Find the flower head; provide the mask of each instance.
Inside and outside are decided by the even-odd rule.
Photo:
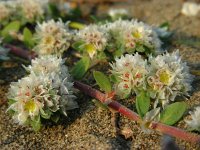
[[[192,119],[193,120],[186,120],[186,122],[191,129],[194,130],[200,131],[200,105],[198,108],[197,106],[193,112],[190,112]]]
[[[175,97],[178,95],[188,95],[188,91],[192,90],[190,85],[192,79],[190,74],[189,73],[189,69],[187,65],[181,61],[181,59],[178,51],[176,51],[171,54],[167,53],[162,55],[158,55],[157,57],[151,57],[149,58],[150,66],[150,72],[147,78],[147,81],[148,89],[150,93],[152,98],[155,98],[162,101],[163,106],[169,102],[170,101],[174,101]]]
[[[116,63],[112,64],[111,63],[112,70],[111,70],[113,75],[116,76],[117,80],[117,82],[115,86],[116,88],[117,94],[122,97],[126,97],[132,93],[133,92],[137,92],[139,89],[144,88],[145,90],[145,78],[148,72],[147,65],[147,61],[143,59],[140,55],[136,53],[135,55],[131,55],[127,54],[124,56],[119,57],[121,58],[116,58]]]
[[[108,30],[112,36],[110,44],[113,49],[122,49],[123,52],[127,52],[132,53],[136,51],[140,52],[153,53],[160,49],[161,45],[161,42],[158,37],[156,33],[153,29],[153,28],[147,25],[142,22],[138,22],[137,20],[130,20],[132,21],[124,20],[118,20],[112,23],[109,23],[106,25]]]
[[[3,22],[9,19],[10,19],[14,9],[11,4],[11,3],[3,1],[1,1],[0,4],[0,22]],[[13,1],[14,4],[12,5],[16,5],[15,4]]]
[[[8,109],[14,111],[13,118],[21,124],[25,124],[28,121],[35,121],[36,118],[40,117],[48,119],[54,114],[52,113],[59,111],[66,115],[66,111],[79,107],[78,106],[75,100],[74,102],[75,97],[73,94],[73,83],[71,82],[67,67],[64,66],[62,60],[54,56],[44,57],[38,58],[32,61],[32,65],[25,69],[30,70],[30,75],[22,79],[17,82],[12,83],[8,93],[8,99],[12,100],[13,102]]]
[[[77,40],[82,41],[84,42],[84,46],[88,53],[91,58],[99,51],[103,51],[105,48],[107,44],[108,39],[108,35],[104,27],[96,25],[90,25],[77,32],[76,37]]]
[[[21,17],[25,19],[29,22],[32,22],[39,19],[43,17],[44,13],[44,8],[48,1],[44,0],[46,1],[34,0],[18,0],[18,6],[21,11],[20,10],[21,16]]]
[[[66,28],[66,25],[60,20],[57,22],[53,21],[55,20],[51,20],[47,22],[43,22],[41,25],[39,22],[36,28],[36,38],[38,42],[37,44],[39,44],[35,47],[35,51],[40,55],[44,55],[53,54],[61,55],[64,51],[68,49],[70,44],[69,42],[71,39],[71,35],[69,32],[68,28]]]

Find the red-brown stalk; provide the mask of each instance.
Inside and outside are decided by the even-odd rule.
[[[103,103],[105,103],[111,108],[125,116],[130,119],[134,121],[140,122],[141,120],[138,114],[134,112],[126,107],[122,105],[116,101],[113,100],[113,94],[110,95],[106,94],[103,93],[95,89],[90,86],[77,81],[74,82],[74,87],[78,89],[88,95],[94,98],[99,100]],[[196,134],[191,133],[181,129],[156,122],[151,122],[149,126],[149,128],[175,137],[184,140],[194,143],[200,143],[200,136]]]
[[[33,52],[28,51],[23,49],[9,44],[5,44],[4,47],[9,49],[11,53],[12,53],[17,56],[24,58],[28,60],[34,59],[37,55]]]

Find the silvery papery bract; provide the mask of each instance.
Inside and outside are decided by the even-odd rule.
[[[191,116],[192,119],[190,120],[186,120],[187,125],[193,130],[200,131],[200,106],[198,106],[198,108],[197,106],[193,112],[190,112]]]
[[[175,101],[174,100],[177,95],[188,95],[188,91],[192,90],[191,89],[191,85],[192,77],[189,73],[189,69],[186,63],[182,62],[178,51],[176,51],[171,54],[167,53],[162,55],[158,55],[157,57],[149,57],[149,62],[150,64],[149,69],[149,73],[147,79],[147,83],[148,87],[147,89],[150,94],[151,98],[156,99],[156,101],[154,107],[156,107],[158,102],[161,102],[163,107],[171,101]]]
[[[98,51],[104,51],[105,48],[107,44],[108,39],[108,35],[104,27],[96,25],[90,25],[79,31],[77,31],[76,36],[76,41],[80,41],[84,42],[84,45],[83,45],[85,48],[90,57],[92,58],[96,55]]]
[[[19,13],[20,11],[20,17],[24,18],[26,21],[31,22],[32,22],[39,19],[43,18],[44,14],[44,8],[48,2],[48,0],[40,1],[42,0],[17,0],[19,11],[20,9]]]
[[[36,33],[35,37],[37,41],[37,46],[33,49],[40,55],[42,55],[55,54],[59,56],[66,50],[68,49],[70,45],[69,41],[71,40],[71,35],[68,29],[67,24],[65,24],[60,20],[56,22],[53,20],[51,20],[47,22],[43,22],[41,25],[39,22],[36,28]]]
[[[148,73],[147,65],[147,61],[142,58],[137,52],[135,55],[125,54],[127,55],[115,59],[116,63],[111,64],[112,69],[112,73],[117,79],[117,83],[115,84],[115,88],[117,93],[120,97],[125,98],[131,94],[132,93],[137,93],[139,89],[146,89],[145,80],[146,76]]]
[[[67,110],[78,108],[78,106],[75,100],[74,101],[75,97],[72,90],[73,84],[70,80],[70,77],[67,70],[64,66],[58,66],[58,64],[62,65],[62,60],[58,58],[52,58],[55,56],[46,57],[38,58],[32,62],[33,67],[29,66],[27,69],[32,73],[30,75],[16,82],[11,83],[11,86],[8,93],[8,99],[12,102],[7,110],[13,111],[13,117],[18,123],[23,124],[31,124],[31,122],[39,122],[37,119],[41,117],[46,119],[50,119],[52,115],[56,112],[60,112],[65,115]],[[40,68],[38,64],[43,62],[44,63]],[[53,68],[56,69],[55,72],[51,72]],[[57,67],[61,69],[61,67],[64,71],[57,69]],[[54,62],[57,65],[53,65]]]
[[[136,20],[130,20],[132,21],[124,20],[118,20],[112,23],[107,23],[106,26],[108,30],[108,31],[111,35],[111,41],[109,41],[109,47],[112,49],[117,50],[121,50],[123,54],[125,52],[132,53],[136,51],[141,52],[147,53],[145,54],[155,53],[160,50],[161,44],[161,42],[158,37],[156,33],[151,26],[147,26],[149,25],[142,23],[144,22],[139,22]]]

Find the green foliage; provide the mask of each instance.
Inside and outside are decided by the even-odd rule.
[[[150,98],[149,93],[145,92],[146,91],[142,91],[139,93],[140,94],[136,96],[136,107],[137,111],[141,118],[142,117],[148,112],[148,111],[150,107]]]
[[[78,41],[72,44],[72,48],[76,50],[81,52],[84,51],[85,46],[85,42],[83,41]]]
[[[55,4],[51,3],[49,3],[48,8],[48,14],[50,14],[54,20],[55,19],[56,19],[60,17],[60,12]]]
[[[72,69],[71,73],[74,78],[77,79],[81,79],[87,71],[88,70],[90,65],[90,61],[89,57],[83,57],[82,59],[78,61]]]
[[[12,38],[10,35],[11,32],[18,32],[20,28],[20,22],[18,21],[12,21],[14,22],[10,22],[7,26],[5,26],[1,32],[1,36],[3,37],[5,41],[9,42],[13,39]]]
[[[32,33],[28,28],[24,28],[23,33],[23,38],[24,42],[27,47],[32,48],[34,46],[34,42]]]
[[[45,119],[49,119],[51,116],[52,112],[49,110],[48,109],[44,111],[43,109],[40,109],[41,117]]]
[[[8,103],[9,106],[15,103],[16,101],[14,99],[10,99],[9,98]]]
[[[143,45],[139,44],[137,45],[136,46],[136,51],[139,52],[145,52],[145,47]]]
[[[35,131],[39,131],[41,127],[41,124],[40,115],[36,116],[32,121],[31,119],[30,124],[34,130]]]
[[[69,28],[70,27],[74,29],[81,29],[85,28],[85,25],[81,23],[77,22],[70,22],[69,24]]]
[[[60,117],[60,113],[56,113],[56,111],[53,115],[52,113],[51,120],[56,123],[59,121]]]
[[[120,78],[116,75],[112,74],[109,76],[110,81],[114,83],[117,83],[118,82],[118,78]]]
[[[104,74],[103,73],[98,71],[94,71],[93,74],[94,77],[97,83],[102,90],[106,92],[111,92],[112,88],[111,89],[111,84],[108,77]]]
[[[9,98],[8,103],[9,106],[15,103],[16,101],[12,99],[10,99]],[[9,109],[8,112],[10,115],[14,115],[15,113],[15,111],[11,109]]]
[[[175,103],[174,103],[170,105],[169,105],[165,108],[161,114],[160,118],[160,122],[161,122],[168,125],[172,125],[176,123],[176,122],[180,120],[187,108],[187,106],[185,102],[177,102]]]

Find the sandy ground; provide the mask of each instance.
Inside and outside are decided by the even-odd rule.
[[[6,112],[7,104],[1,105],[0,108],[0,149],[4,150],[9,149],[18,150],[25,149],[70,149],[89,149],[93,150],[97,149],[102,150],[123,149],[121,150],[138,149],[161,149],[161,144],[162,134],[154,132],[150,134],[143,133],[137,123],[131,121],[121,116],[119,122],[121,128],[127,127],[133,130],[133,136],[127,140],[123,136],[115,135],[115,131],[111,123],[111,113],[107,110],[103,110],[97,107],[91,102],[91,98],[84,96],[79,92],[79,97],[78,101],[81,108],[70,112],[68,118],[63,118],[58,124],[54,124],[51,122],[45,122],[43,127],[40,132],[35,133],[29,128],[16,125],[11,118]],[[182,0],[169,0],[165,1],[161,0],[135,0],[134,2],[115,4],[114,7],[120,7],[122,6],[130,11],[132,16],[152,25],[158,25],[164,22],[169,22],[171,26],[171,30],[175,33],[173,37],[172,44],[169,48],[171,51],[177,48],[180,50],[183,60],[188,62],[192,70],[193,69],[200,69],[200,13],[195,17],[187,17],[180,14],[182,4]],[[9,82],[14,81],[22,77],[25,73],[22,67],[16,67],[21,65],[13,62],[14,66],[8,66],[4,69],[0,71],[0,92],[1,102],[6,100],[5,94],[7,91],[9,86]],[[195,76],[191,97],[187,102],[191,107],[200,103],[200,78]],[[185,149],[198,149],[197,145],[192,144],[181,140],[176,140],[180,148]],[[104,12],[109,7],[105,5],[98,7],[98,12]],[[186,128],[185,123],[181,120],[177,126],[181,126],[182,128]],[[131,104],[127,102],[121,102],[126,104],[126,106],[131,107]]]

